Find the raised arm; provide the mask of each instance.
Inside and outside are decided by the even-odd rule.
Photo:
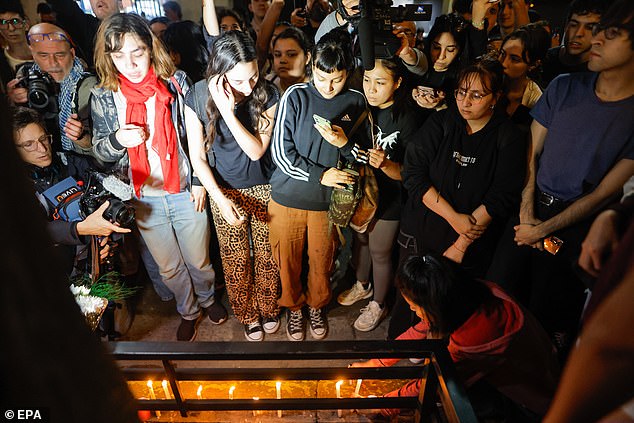
[[[213,0],[202,0],[203,16],[203,20],[204,26],[208,34],[213,37],[220,35],[220,31],[217,17],[216,13],[215,4]]]
[[[262,23],[256,42],[256,48],[258,60],[258,66],[261,70],[265,63],[269,53],[269,47],[273,34],[274,30],[284,6],[285,0],[273,0],[264,17]]]

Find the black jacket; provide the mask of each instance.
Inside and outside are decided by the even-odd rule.
[[[472,135],[467,134],[465,121],[455,109],[451,108],[432,115],[407,147],[402,175],[409,197],[402,215],[401,228],[404,233],[415,236],[420,253],[433,252],[442,254],[459,236],[444,219],[427,208],[422,202],[422,197],[433,185],[458,213],[471,214],[479,205],[484,205],[489,215],[493,216],[493,221],[483,236],[472,244],[465,257],[465,262],[485,246],[490,247],[494,242],[492,225],[500,224],[513,213],[517,211],[521,198],[521,193],[526,171],[526,134],[511,122],[503,111],[497,111],[484,128]]]
[[[323,172],[329,168],[337,166],[338,158],[354,161],[360,144],[363,148],[368,148],[367,132],[363,126],[367,121],[367,108],[365,98],[360,92],[350,89],[344,91],[331,99],[323,99],[312,83],[295,84],[287,89],[278,106],[271,148],[274,163],[277,167],[271,178],[272,198],[278,203],[288,207],[306,210],[321,211],[328,210],[332,189],[319,183]],[[313,114],[316,114],[343,128],[350,141],[339,149],[325,141],[314,127]],[[351,137],[351,131],[360,118],[364,119]]]

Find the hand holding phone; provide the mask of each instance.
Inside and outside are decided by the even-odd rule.
[[[332,130],[331,122],[329,120],[322,117],[316,114],[313,114],[313,117],[315,124],[323,126],[330,130]]]

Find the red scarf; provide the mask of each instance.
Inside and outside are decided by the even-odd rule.
[[[135,84],[121,74],[119,75],[120,89],[126,100],[126,124],[134,124],[143,128],[147,128],[147,111],[145,103],[151,96],[156,95],[154,126],[154,132],[152,142],[152,149],[159,155],[164,182],[164,190],[170,193],[180,193],[180,179],[178,161],[177,135],[171,117],[171,104],[174,98],[164,83],[159,80],[154,71],[152,66],[143,80]],[[150,168],[147,151],[146,142],[135,147],[127,149],[132,173],[132,179],[137,197],[141,197],[140,193],[141,187],[150,174]]]

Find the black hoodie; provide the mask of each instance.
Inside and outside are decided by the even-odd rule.
[[[483,204],[493,221],[483,236],[472,244],[465,257],[465,263],[469,262],[468,257],[478,253],[479,249],[491,247],[494,242],[491,225],[500,224],[513,213],[517,212],[526,171],[526,134],[511,122],[503,111],[497,111],[481,130],[471,135],[467,134],[465,121],[456,109],[451,108],[432,115],[407,147],[402,175],[409,197],[402,215],[401,230],[405,233],[416,237],[419,253],[434,252],[442,254],[459,236],[444,219],[427,208],[421,199],[431,186],[435,187],[458,213],[470,214],[478,207]]]

